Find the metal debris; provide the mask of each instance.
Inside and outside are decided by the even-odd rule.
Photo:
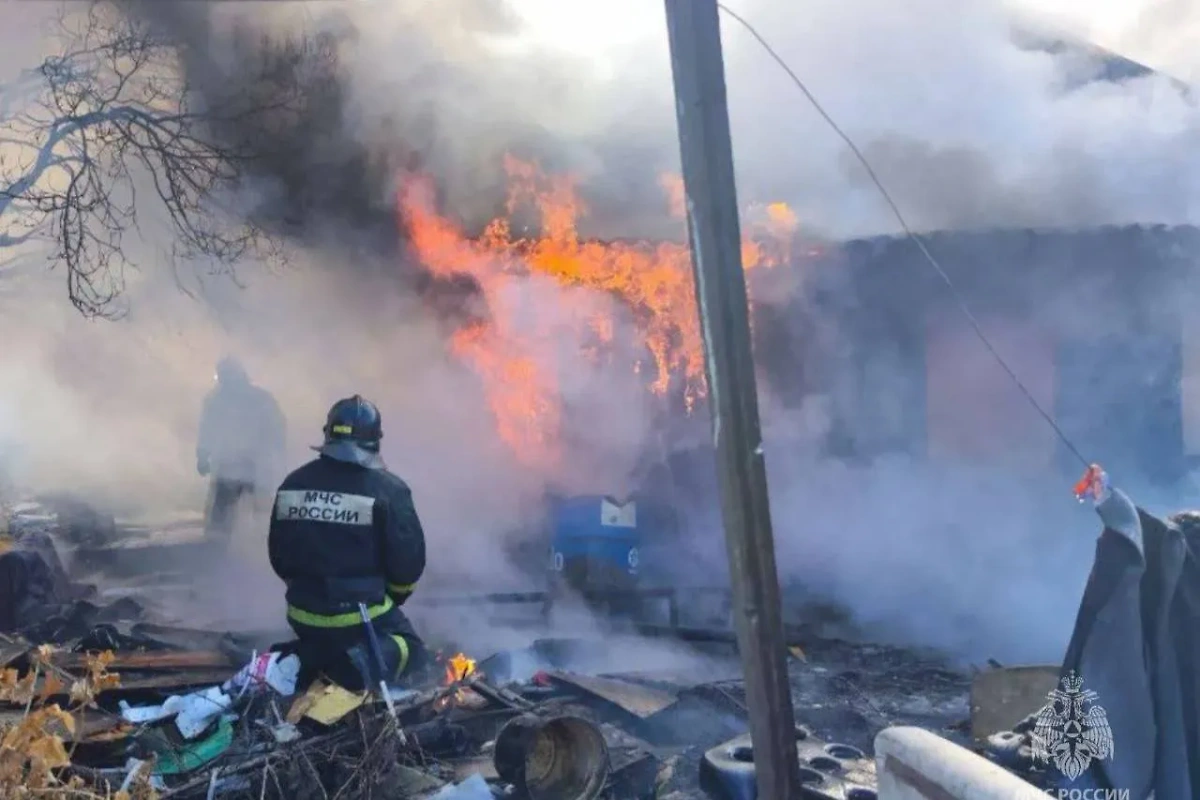
[[[607,677],[594,677],[569,673],[550,673],[550,679],[571,686],[610,703],[640,719],[646,719],[674,705],[678,700],[678,694],[619,679]]]

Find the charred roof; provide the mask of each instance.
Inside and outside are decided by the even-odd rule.
[[[1025,229],[922,233],[922,242],[955,286],[953,293],[912,240],[902,236],[883,236],[845,242],[823,258],[811,291],[821,307],[840,316],[859,316],[879,330],[918,328],[940,314],[957,314],[955,293],[979,314],[998,314],[1043,320],[1092,318],[1097,324],[1121,328],[1172,323],[1196,294],[1195,263],[1200,254],[1200,227],[1128,225],[1069,231]]]
[[[1074,89],[1096,82],[1120,83],[1157,76],[1168,78],[1181,93],[1190,98],[1192,94],[1191,87],[1186,83],[1132,59],[1066,33],[1026,22],[1014,26],[1011,31],[1011,40],[1016,47],[1027,52],[1040,52],[1054,57],[1066,68],[1067,90]]]

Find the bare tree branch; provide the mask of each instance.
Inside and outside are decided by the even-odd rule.
[[[115,316],[127,268],[136,267],[126,235],[134,232],[145,240],[142,215],[163,210],[172,235],[170,259],[204,259],[224,272],[246,256],[278,256],[272,236],[242,207],[251,162],[260,155],[249,137],[229,136],[230,131],[254,130],[256,118],[270,118],[272,126],[303,106],[304,87],[294,74],[264,62],[261,78],[243,82],[228,96],[203,95],[187,82],[179,46],[150,24],[112,3],[96,0],[82,13],[65,14],[59,21],[65,49],[0,90],[0,249],[42,240],[51,246],[54,265],[65,270],[69,300],[86,316]]]

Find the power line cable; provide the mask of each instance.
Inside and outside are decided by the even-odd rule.
[[[1033,409],[1040,415],[1070,452],[1087,468],[1091,463],[1070,440],[1051,414],[1044,409],[1024,383],[991,343],[978,320],[949,276],[929,250],[924,242],[910,227],[901,211],[867,159],[856,144],[829,114],[800,78],[749,21],[723,4],[718,2],[718,8],[746,29],[768,54],[786,73],[816,111],[852,152],[884,199],[908,239],[914,243],[924,258],[946,285],[960,310],[983,345],[1022,393]]]

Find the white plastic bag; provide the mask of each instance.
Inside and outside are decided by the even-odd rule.
[[[190,740],[202,733],[215,719],[223,714],[232,704],[232,698],[226,694],[218,687],[210,687],[209,689],[181,697],[175,723],[183,737]]]
[[[219,687],[214,686],[199,692],[181,696],[171,696],[159,706],[144,706],[132,707],[125,701],[120,702],[121,715],[124,720],[133,724],[145,724],[175,717],[175,723],[183,737],[189,740],[194,738],[207,729],[212,722],[232,705],[232,699]]]
[[[224,691],[241,693],[246,690],[256,690],[265,685],[284,697],[294,695],[300,668],[300,659],[295,655],[283,657],[277,652],[269,652],[257,655],[223,686]]]

